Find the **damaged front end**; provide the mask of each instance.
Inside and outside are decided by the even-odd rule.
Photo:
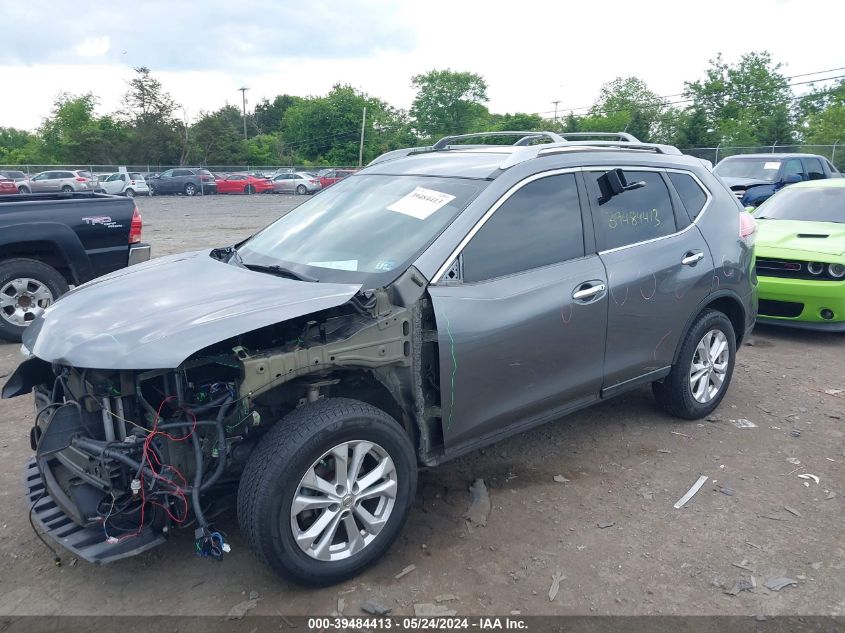
[[[79,558],[102,564],[140,553],[162,543],[169,532],[178,528],[193,528],[197,554],[219,560],[228,549],[225,536],[212,526],[213,518],[235,504],[240,475],[257,441],[275,423],[296,407],[329,395],[365,395],[412,429],[420,422],[424,398],[412,368],[420,363],[423,281],[411,285],[419,290],[406,302],[395,289],[360,292],[341,305],[234,336],[197,351],[174,369],[118,369],[86,368],[34,357],[23,362],[4,387],[4,398],[35,392],[36,415],[30,438],[35,455],[26,468],[27,495],[40,528]]]

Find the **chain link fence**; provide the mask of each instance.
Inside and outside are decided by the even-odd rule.
[[[729,156],[744,154],[767,153],[804,153],[820,155],[828,159],[841,171],[845,168],[845,144],[836,144],[830,145],[811,145],[805,144],[783,145],[777,144],[765,146],[723,146],[682,149],[683,153],[708,160],[715,165],[721,160]]]
[[[845,144],[819,145],[799,144],[785,145],[777,144],[762,146],[725,146],[688,148],[682,149],[683,153],[707,160],[715,165],[726,157],[740,154],[763,153],[803,153],[816,154],[826,157],[841,171],[845,171]],[[28,165],[0,165],[0,170],[12,170],[21,171],[28,175],[33,175],[48,170],[70,170],[83,169],[99,175],[118,172],[124,166],[127,171],[158,174],[168,169],[184,167],[198,167],[194,165],[122,165],[92,165],[88,164],[46,165],[26,164]],[[305,171],[313,173],[329,169],[355,169],[355,166],[341,165],[316,167],[301,165],[245,165],[202,165],[198,166],[217,174],[228,174],[238,172],[257,172],[268,174],[279,171]]]
[[[8,170],[21,171],[30,176],[44,171],[61,170],[86,170],[98,175],[117,173],[123,167],[129,172],[134,172],[158,174],[170,169],[185,168],[204,168],[216,174],[226,174],[247,172],[269,174],[274,172],[295,171],[304,171],[314,173],[318,171],[337,169],[357,169],[357,167],[341,166],[324,166],[318,167],[299,165],[156,165],[149,164],[143,165],[106,165],[84,164],[27,164],[25,165],[0,165],[0,170]]]

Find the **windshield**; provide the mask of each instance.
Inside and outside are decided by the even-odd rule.
[[[367,175],[348,178],[307,201],[245,242],[238,250],[244,263],[256,265],[278,265],[323,281],[358,283],[387,283],[387,278],[395,278],[452,220],[486,185],[487,181],[459,178]]]
[[[754,216],[759,219],[794,220],[824,222],[845,223],[845,188],[839,187],[809,188],[797,187],[793,188],[785,188],[765,202],[755,211]]]
[[[713,172],[719,176],[723,177],[738,178],[745,178],[773,182],[775,181],[781,164],[780,160],[774,160],[763,158],[730,158],[722,161],[714,168]]]

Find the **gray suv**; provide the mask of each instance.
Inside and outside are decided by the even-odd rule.
[[[547,133],[511,132],[515,145],[467,145],[464,137],[445,138],[433,146],[392,152],[295,209],[240,244],[152,260],[84,285],[53,304],[25,330],[23,351],[28,356],[3,387],[4,398],[34,392],[38,414],[30,434],[34,457],[27,466],[28,502],[41,529],[81,559],[104,563],[158,546],[176,528],[191,525],[198,555],[220,560],[229,549],[224,535],[211,520],[234,496],[242,535],[256,554],[276,572],[303,583],[325,585],[351,577],[383,555],[399,532],[414,500],[418,467],[442,462],[648,383],[659,406],[680,419],[699,419],[716,409],[729,387],[739,343],[754,324],[757,304],[753,263],[754,222],[731,193],[701,162],[671,147],[641,143],[627,135],[598,135],[599,141]],[[126,311],[126,295],[146,310]]]
[[[217,185],[213,174],[205,168],[173,168],[165,171],[158,175],[151,176],[146,180],[150,195],[175,194],[182,194],[189,196],[217,193]]]

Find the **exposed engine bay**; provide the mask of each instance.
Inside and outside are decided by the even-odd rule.
[[[193,528],[197,555],[220,561],[230,548],[223,533],[213,527],[213,519],[236,502],[240,475],[253,449],[264,433],[286,414],[303,405],[328,396],[356,395],[377,403],[411,430],[424,421],[425,398],[421,380],[414,380],[413,366],[421,364],[423,299],[407,308],[395,304],[386,290],[361,292],[343,305],[227,339],[197,352],[175,369],[142,370],[82,368],[47,362],[35,357],[25,361],[3,389],[7,398],[34,390],[37,413],[30,440],[36,457],[27,472],[29,496],[42,527],[75,553],[92,562],[107,562],[136,554],[161,543],[176,528]],[[428,372],[436,372],[436,354],[425,353],[432,358]]]

